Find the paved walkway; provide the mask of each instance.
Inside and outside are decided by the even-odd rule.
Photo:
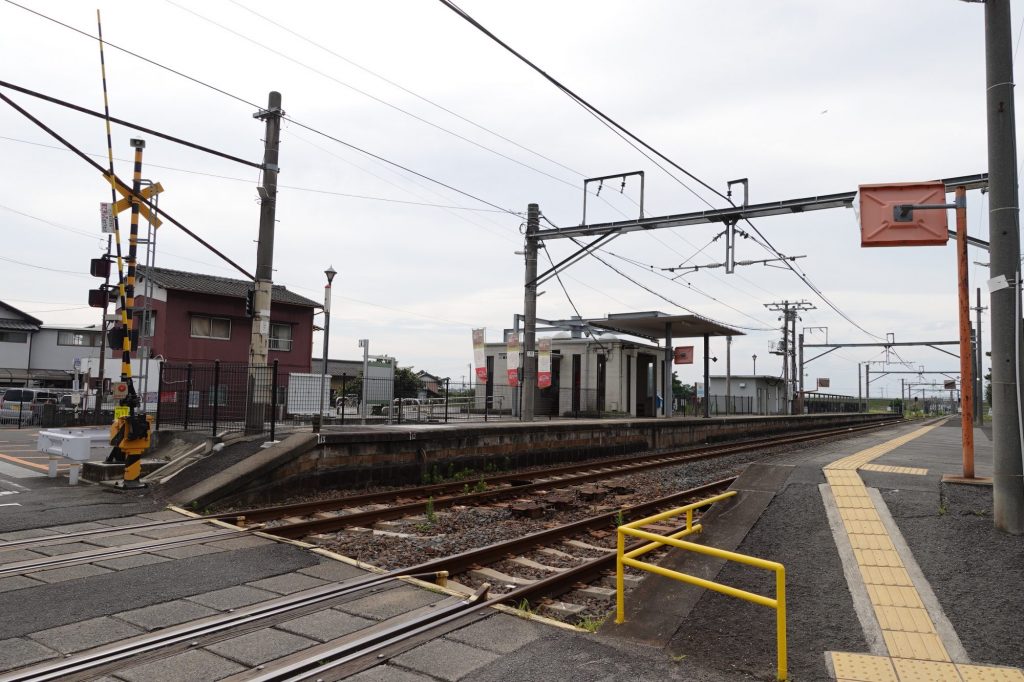
[[[907,476],[922,476],[928,474],[927,468],[873,464],[880,457],[924,436],[941,426],[939,422],[837,460],[823,468],[827,482],[826,509],[834,513],[837,509],[843,529],[836,528],[836,541],[841,555],[852,556],[857,570],[846,573],[856,603],[863,604],[865,594],[871,610],[860,608],[858,612],[871,641],[878,642],[871,634],[880,630],[882,637],[880,656],[831,651],[830,661],[838,682],[891,682],[917,680],[964,682],[1007,680],[1024,681],[1024,674],[1019,669],[969,664],[966,652],[909,550],[880,496],[871,492],[858,473],[858,469]]]

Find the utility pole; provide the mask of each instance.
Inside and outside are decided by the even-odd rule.
[[[802,392],[802,381],[798,381],[796,342],[797,344],[796,322],[800,311],[815,309],[812,303],[804,300],[795,302],[785,301],[765,304],[766,308],[773,311],[782,312],[782,331],[783,335],[782,350],[779,354],[783,355],[783,376],[786,393],[787,406],[789,414],[795,414],[797,405],[795,397],[798,387]]]
[[[270,382],[267,377],[273,270],[273,256],[280,130],[280,119],[282,114],[280,93],[273,91],[269,93],[268,108],[253,114],[254,118],[264,120],[266,125],[264,160],[262,172],[263,183],[257,189],[260,201],[260,217],[254,290],[252,296],[248,399],[246,418],[246,432],[262,432],[267,408],[275,409],[277,396],[270,396]]]
[[[975,409],[976,423],[983,426],[984,414],[984,362],[983,364],[984,353],[982,339],[982,330],[981,313],[988,308],[982,306],[981,289],[979,286],[976,290],[977,303],[974,309],[976,316],[975,336],[976,348],[976,365],[975,380],[976,384],[975,399],[976,411]]]
[[[803,415],[804,393],[805,388],[804,383],[804,335],[801,331],[798,338],[798,365],[799,369],[798,378],[799,393],[800,397],[799,404],[799,413]],[[794,327],[794,334],[795,332],[795,325]]]
[[[537,234],[539,230],[539,204],[528,204],[525,243],[524,331],[523,346],[524,355],[523,362],[524,374],[522,383],[523,393],[521,421],[533,421],[537,377],[536,334],[537,264],[539,240]]]
[[[725,385],[726,391],[726,414],[728,415],[732,413],[731,395],[731,354],[732,336],[730,335],[726,337],[727,344],[726,359],[726,381]]]
[[[993,453],[994,459],[993,512],[995,528],[1018,535],[1024,533],[1024,501],[1022,448],[1018,410],[1020,375],[1016,361],[1015,335],[1020,329],[1019,307],[1020,247],[1015,128],[1012,30],[1009,0],[988,0],[984,3],[986,54],[986,100],[988,143],[990,233],[990,278],[1004,277],[1012,286],[990,289],[993,407]]]
[[[861,364],[862,363],[858,362],[858,367],[857,371],[858,377],[858,404],[861,405],[863,404],[862,381],[861,369]]]
[[[280,135],[280,122],[282,114],[280,93],[273,91],[269,93],[268,108],[257,112],[254,117],[265,121],[265,148],[263,170],[263,184],[257,189],[261,203],[252,326],[250,349],[250,366],[267,366],[273,271],[273,259]]]

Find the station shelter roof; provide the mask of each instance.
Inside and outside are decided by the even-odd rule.
[[[660,340],[666,338],[668,330],[672,338],[691,338],[707,336],[742,336],[743,332],[699,315],[671,315],[658,311],[649,311],[615,314],[609,314],[605,319],[587,320],[590,325],[600,328],[653,340]]]

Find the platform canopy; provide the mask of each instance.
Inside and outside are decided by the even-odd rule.
[[[745,335],[742,331],[723,325],[713,320],[696,315],[671,315],[658,311],[609,314],[606,319],[588,320],[589,324],[595,327],[657,341],[666,338],[689,338],[709,336],[736,336]]]

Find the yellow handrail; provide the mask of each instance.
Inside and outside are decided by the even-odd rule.
[[[693,524],[693,510],[736,495],[736,491],[730,491],[705,500],[618,526],[616,573],[617,601],[616,623],[620,624],[625,621],[624,586],[624,567],[629,566],[772,608],[776,611],[777,643],[777,680],[787,680],[786,618],[785,593],[785,567],[779,563],[681,540],[680,538],[703,530],[701,524]],[[637,560],[637,557],[666,545],[771,571],[776,574],[776,594],[775,599]],[[684,529],[667,536],[641,530],[640,527],[679,516],[686,515],[686,525]],[[650,542],[627,552],[625,548],[625,538],[627,534]]]

